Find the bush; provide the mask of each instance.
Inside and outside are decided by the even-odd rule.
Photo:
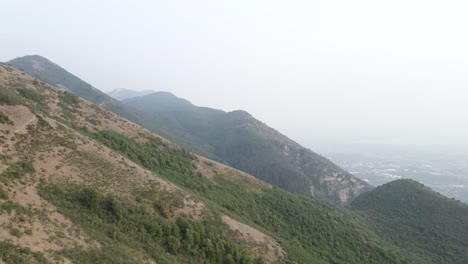
[[[138,251],[143,250],[158,262],[164,263],[167,256],[175,258],[181,257],[190,259],[195,263],[222,263],[225,255],[231,254],[235,263],[254,263],[245,252],[226,237],[218,226],[208,222],[200,223],[180,216],[176,221],[166,219],[161,216],[147,212],[144,208],[120,201],[115,197],[102,195],[94,189],[87,187],[74,186],[68,189],[63,189],[54,185],[41,188],[40,195],[57,206],[62,213],[87,229],[91,229],[93,234],[98,233],[97,238],[101,238],[100,242],[104,248],[100,251],[94,250],[86,251],[82,250],[75,254],[70,251],[64,252],[67,256],[71,254],[73,259],[82,258],[88,260],[83,263],[91,263],[95,261],[109,263],[121,263],[103,251],[110,246],[109,237],[114,241],[125,241],[125,246]],[[173,260],[165,263],[171,263],[178,262]]]
[[[64,103],[70,106],[78,107],[79,105],[79,98],[75,95],[69,92],[66,91],[62,93],[64,94],[59,95],[59,99]]]
[[[0,241],[0,260],[6,263],[25,264],[32,264],[36,263],[41,264],[49,263],[48,262],[42,253],[38,252],[33,252],[28,248],[23,248],[13,244],[9,240]]]
[[[29,173],[33,173],[36,171],[35,170],[31,161],[27,160],[21,160],[9,166],[0,176],[0,177],[8,179],[19,179],[23,177],[25,175]]]
[[[0,103],[1,103],[9,105],[15,105],[20,103],[20,97],[15,93],[14,89],[5,87],[6,86],[0,86]]]
[[[1,110],[0,112],[0,124],[6,124],[13,125],[13,123]]]
[[[8,195],[6,191],[1,187],[3,186],[0,186],[0,199],[6,200],[7,198],[8,200]]]

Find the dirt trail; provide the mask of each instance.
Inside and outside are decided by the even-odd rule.
[[[27,126],[28,125],[32,122],[36,120],[37,118],[34,116],[21,127],[14,132],[17,133],[18,133],[23,131]]]

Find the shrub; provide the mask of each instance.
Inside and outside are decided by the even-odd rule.
[[[0,176],[0,177],[8,179],[19,179],[23,176],[29,173],[33,173],[36,171],[35,170],[31,161],[27,160],[21,160],[9,166]]]
[[[9,105],[15,105],[20,103],[20,99],[18,95],[14,92],[14,89],[5,87],[6,86],[0,86],[0,103],[6,104]]]
[[[6,124],[13,125],[13,123],[1,110],[0,112],[0,124]]]

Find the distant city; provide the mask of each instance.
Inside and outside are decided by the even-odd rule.
[[[335,146],[320,147],[319,152],[356,176],[367,181],[372,185],[377,186],[396,179],[405,178],[413,179],[423,183],[434,190],[452,198],[468,203],[468,146],[421,146],[401,145],[397,146],[383,145],[337,145]]]

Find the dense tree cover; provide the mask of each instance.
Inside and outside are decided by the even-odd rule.
[[[206,262],[211,263],[240,263],[245,264],[254,263],[251,257],[242,249],[226,237],[218,226],[209,222],[198,222],[180,216],[174,221],[167,219],[161,215],[154,214],[141,207],[123,202],[112,196],[104,196],[92,188],[76,186],[62,187],[55,185],[43,186],[40,195],[55,204],[64,214],[83,227],[91,231],[99,241],[106,245],[104,249],[98,250],[69,249],[63,251],[64,255],[79,263],[135,263],[135,259],[122,253],[118,253],[122,243],[131,248],[138,250],[142,249],[150,256],[159,263],[173,263],[177,262],[192,263]]]
[[[125,136],[112,131],[100,131],[93,136],[105,145],[125,155],[136,162],[197,194],[209,204],[213,203],[237,215],[246,221],[262,227],[280,238],[288,253],[290,260],[302,263],[311,263],[325,261],[324,263],[345,263],[349,261],[357,263],[408,263],[398,252],[397,247],[389,247],[384,242],[360,225],[356,216],[342,208],[328,203],[314,201],[289,194],[276,188],[271,189],[267,188],[260,192],[247,192],[245,186],[224,176],[215,177],[215,183],[196,173],[191,163],[192,155],[182,149],[168,146],[159,140],[151,140],[146,143],[140,143]],[[166,162],[161,162],[161,157],[171,152],[170,159]]]
[[[152,118],[160,124],[154,131],[187,148],[194,152],[229,165],[246,172],[262,180],[291,192],[309,196],[319,197],[342,203],[336,191],[350,186],[352,190],[355,185],[368,186],[365,182],[358,179],[353,182],[348,181],[342,187],[339,180],[333,186],[329,186],[320,179],[330,175],[347,179],[354,177],[325,158],[301,146],[243,111],[236,111],[228,113],[219,110],[195,106],[187,101],[165,92],[160,92],[141,97],[133,98],[123,101],[129,105],[152,114]],[[354,192],[349,192],[350,197],[354,196]],[[313,185],[314,193],[310,192]]]
[[[468,263],[468,206],[458,201],[447,198],[412,180],[397,180],[379,187],[374,190],[359,197],[351,204],[352,208],[365,215],[370,227],[380,236],[407,250],[411,254],[423,256],[426,263]]]
[[[115,150],[126,155],[127,157],[143,166],[143,167],[148,168],[160,174],[177,177],[180,174],[190,174],[193,170],[192,160],[195,157],[189,152],[184,149],[177,147],[173,147],[164,142],[159,138],[151,138],[145,143],[139,143],[131,139],[126,136],[110,130],[103,130],[91,135],[94,138],[98,141]]]

